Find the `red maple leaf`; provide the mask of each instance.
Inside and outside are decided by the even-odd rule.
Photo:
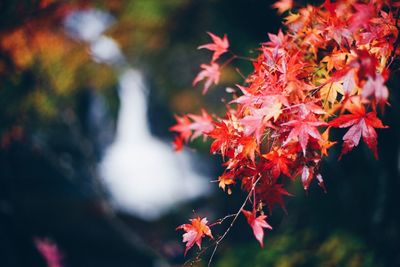
[[[260,185],[258,189],[256,189],[256,192],[265,203],[268,207],[270,215],[271,213],[272,215],[272,210],[275,205],[278,204],[286,213],[286,209],[283,197],[286,196],[293,196],[285,189],[283,184],[279,184],[274,182],[272,182],[268,179],[264,179],[264,180]]]
[[[239,144],[243,147],[240,147],[241,151],[240,153],[245,157],[248,157],[253,163],[255,160],[255,155],[259,153],[259,146],[255,138],[251,136],[242,136],[238,141],[241,143]],[[240,158],[240,156],[237,157]]]
[[[183,224],[177,227],[176,230],[181,229],[187,232],[183,234],[183,242],[187,242],[186,245],[185,253],[184,253],[186,256],[187,251],[191,249],[195,243],[201,250],[201,246],[202,238],[206,236],[206,235],[213,239],[213,237],[210,229],[207,225],[208,222],[206,218],[201,219],[200,217],[196,217],[198,218],[190,219],[191,224]]]
[[[371,18],[373,18],[375,14],[374,13],[375,9],[372,3],[366,4],[356,3],[352,6],[355,8],[356,12],[350,17],[349,22],[350,30],[353,31],[358,30],[360,27],[369,28]]]
[[[357,50],[357,59],[351,62],[349,66],[354,66],[359,68],[357,73],[359,81],[365,79],[369,76],[375,78],[376,73],[378,64],[378,61],[376,57],[368,52],[367,50]]]
[[[309,113],[305,118],[301,118],[292,120],[288,122],[282,124],[282,126],[287,126],[292,127],[290,132],[287,138],[283,144],[284,145],[288,144],[291,141],[298,141],[302,149],[304,155],[305,155],[309,137],[310,136],[316,139],[321,140],[322,138],[316,127],[319,126],[323,126],[327,124],[317,120],[313,114]]]
[[[218,177],[219,186],[221,189],[225,191],[226,187],[227,186],[235,184],[235,177],[233,172],[227,172]],[[228,194],[232,193],[231,192],[230,188],[229,190],[228,188]]]
[[[265,215],[261,215],[257,217],[256,218],[256,213],[253,209],[253,212],[247,211],[243,209],[242,211],[246,218],[253,231],[253,233],[255,237],[258,241],[260,244],[262,248],[263,246],[264,228],[268,228],[268,229],[272,230],[272,227],[264,220],[268,217]]]
[[[232,144],[235,139],[237,138],[235,135],[235,130],[232,125],[229,121],[221,121],[223,122],[219,122],[215,123],[215,128],[207,135],[214,139],[215,139],[211,145],[210,150],[211,153],[215,153],[219,150],[224,157],[226,151],[230,144]]]
[[[220,75],[220,70],[219,65],[213,62],[212,61],[211,65],[203,64],[200,66],[203,70],[198,73],[193,82],[193,86],[194,86],[199,82],[205,79],[207,79],[206,80],[203,87],[202,93],[205,94],[211,86],[213,82],[215,85],[219,83]]]
[[[362,95],[363,98],[369,98],[367,97],[373,96],[378,104],[382,107],[386,104],[388,96],[389,96],[388,88],[384,85],[385,81],[382,75],[380,74],[376,76],[374,80],[372,77],[369,77],[366,83],[363,88]]]
[[[202,49],[204,48],[209,50],[214,51],[214,53],[212,57],[212,62],[214,62],[223,54],[228,51],[229,46],[229,42],[226,34],[221,38],[217,36],[210,32],[207,32],[211,37],[213,41],[213,43],[209,43],[198,47],[198,49]]]
[[[278,118],[281,112],[280,106],[279,102],[278,105],[271,106],[259,109],[253,109],[252,114],[247,116],[240,120],[240,122],[243,126],[245,135],[249,136],[254,133],[256,138],[257,142],[260,142],[261,138],[266,127],[274,128],[274,127],[269,120],[272,118]]]
[[[281,14],[290,9],[293,7],[293,0],[278,0],[271,6],[275,9],[277,9],[277,11],[280,15]]]
[[[271,33],[268,33],[268,38],[269,36],[270,41],[265,43],[264,44],[270,47],[284,47],[284,45],[286,45],[288,38],[288,36],[283,34],[282,30],[280,29],[276,35]]]
[[[290,162],[287,156],[286,152],[279,148],[274,148],[267,154],[263,155],[263,157],[269,161],[266,165],[267,169],[270,169],[272,174],[273,178],[278,178],[280,175],[282,173],[289,177],[292,177],[289,171],[288,164],[290,164]]]
[[[336,13],[335,11],[337,6],[337,3],[331,3],[331,1],[329,0],[325,0],[324,4],[322,6],[326,8],[329,11],[330,15],[330,16],[335,17]]]
[[[179,133],[180,137],[187,142],[192,134],[192,131],[190,127],[191,123],[191,122],[187,116],[184,116],[180,117],[176,115],[175,114],[175,118],[177,122],[177,124],[172,126],[169,130],[172,131]]]
[[[214,128],[212,117],[203,109],[202,109],[201,113],[201,117],[200,115],[189,114],[188,117],[194,121],[188,127],[194,131],[192,136],[191,139],[194,139],[201,135],[211,132]],[[206,135],[203,136],[206,137]]]
[[[345,154],[350,151],[359,144],[360,139],[362,137],[367,146],[373,151],[375,158],[378,158],[377,147],[377,134],[374,128],[387,128],[387,126],[384,126],[381,121],[376,115],[376,112],[374,111],[367,113],[364,107],[365,106],[353,104],[347,107],[351,114],[347,114],[341,115],[337,118],[331,121],[328,125],[335,127],[344,128],[351,127],[346,133],[343,137],[343,146],[340,158]]]

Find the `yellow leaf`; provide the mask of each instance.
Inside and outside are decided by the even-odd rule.
[[[326,102],[327,101],[332,104],[336,102],[337,98],[337,94],[339,93],[342,95],[344,94],[342,82],[333,82],[331,83],[327,83],[326,85],[321,88],[320,93],[321,98]]]

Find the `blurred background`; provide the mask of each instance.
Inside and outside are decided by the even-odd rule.
[[[191,251],[185,259],[181,234],[174,229],[196,213],[212,221],[237,211],[246,196],[235,186],[232,196],[225,194],[213,182],[222,172],[220,158],[209,155],[207,143],[197,140],[181,154],[173,153],[172,136],[168,129],[174,123],[173,114],[199,113],[202,106],[217,114],[223,114],[223,101],[230,98],[224,88],[242,80],[234,68],[240,68],[243,75],[252,71],[249,62],[235,62],[223,72],[221,85],[203,97],[200,88],[192,88],[191,83],[201,63],[208,62],[211,55],[208,51],[195,49],[201,44],[210,42],[206,30],[220,35],[228,33],[232,52],[249,57],[257,55],[256,47],[267,39],[267,32],[277,32],[281,25],[281,19],[271,7],[272,0],[98,0],[76,1],[36,0],[4,1],[0,2],[0,267],[52,266],[41,251],[35,240],[46,238],[58,246],[64,267],[180,266],[196,254]],[[213,265],[222,267],[241,266],[400,266],[399,159],[399,74],[394,72],[389,82],[391,106],[385,111],[383,120],[390,128],[379,132],[379,162],[375,160],[364,144],[338,162],[339,145],[334,148],[323,166],[323,172],[328,191],[326,195],[315,185],[305,194],[299,183],[293,184],[289,191],[296,196],[287,198],[288,215],[277,208],[269,219],[274,230],[266,234],[264,250],[260,248],[245,220],[241,217],[217,251]],[[205,266],[210,255],[205,252],[203,261],[195,262],[194,266]],[[228,225],[214,227],[214,234],[222,234]]]

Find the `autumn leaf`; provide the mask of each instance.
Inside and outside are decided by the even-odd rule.
[[[336,11],[337,3],[331,3],[331,1],[329,0],[325,0],[324,5],[323,3],[323,7],[325,7],[329,12],[331,14],[329,15],[334,17],[336,14],[335,9]]]
[[[234,175],[235,174],[231,172],[227,172],[223,174],[218,178],[218,180],[219,184],[218,184],[221,189],[225,191],[227,185],[228,186],[234,184],[235,184]],[[228,194],[232,193],[231,192],[230,188],[229,190],[228,188]]]
[[[263,155],[263,159],[264,158],[268,160],[268,162],[266,165],[267,169],[271,169],[271,173],[274,178],[278,178],[282,172],[284,174],[288,177],[292,177],[289,171],[289,167],[287,166],[291,163],[287,157],[286,151],[280,148],[272,148],[269,153]]]
[[[273,5],[280,14],[287,12],[283,29],[274,34],[268,33],[269,41],[262,43],[258,49],[258,55],[250,59],[253,69],[246,77],[238,70],[243,79],[237,90],[228,87],[229,99],[223,101],[226,111],[224,116],[210,115],[203,110],[200,116],[190,114],[181,118],[173,129],[179,134],[177,141],[193,138],[204,134],[212,139],[210,152],[221,154],[225,170],[218,180],[219,187],[230,193],[230,186],[236,183],[241,185],[241,189],[250,193],[243,206],[251,199],[253,211],[241,210],[249,223],[258,242],[263,246],[264,228],[271,229],[263,212],[267,209],[271,212],[275,205],[286,211],[284,198],[291,195],[287,190],[290,180],[299,179],[306,191],[314,178],[326,193],[326,187],[320,170],[324,157],[328,157],[329,149],[336,143],[329,138],[330,127],[348,128],[343,137],[343,144],[340,158],[359,144],[361,137],[377,158],[377,128],[386,128],[377,116],[378,105],[382,108],[387,104],[389,93],[386,83],[394,61],[400,54],[396,45],[399,33],[393,1],[326,0],[318,6],[308,4],[304,7],[294,4],[292,0],[278,0]],[[222,37],[209,33],[213,41],[200,47],[214,52],[211,63],[201,65],[202,71],[195,77],[194,85],[204,80],[203,94],[207,92],[211,86],[219,82],[221,67],[216,62],[222,54],[228,51],[229,44],[226,35]],[[232,56],[222,66],[243,58],[230,52]],[[186,237],[187,246],[192,247],[195,241]]]
[[[338,69],[340,69],[344,67],[346,62],[346,58],[348,57],[348,53],[334,50],[329,56],[325,56],[321,61],[321,62],[325,62],[327,64],[327,68],[328,72],[331,72],[333,68]]]
[[[266,127],[274,128],[270,121],[273,117],[274,121],[276,121],[282,112],[281,109],[282,103],[279,102],[275,102],[270,105],[259,109],[253,109],[252,114],[245,117],[239,121],[243,126],[245,135],[250,135],[254,132],[257,142],[259,142]]]
[[[328,83],[321,88],[320,92],[321,96],[324,101],[327,101],[332,104],[336,102],[337,100],[338,93],[342,95],[344,94],[343,86],[341,82],[330,82],[332,83]]]
[[[183,242],[187,242],[186,245],[185,253],[184,253],[186,256],[187,251],[191,249],[194,245],[195,243],[201,250],[201,245],[202,239],[206,236],[210,237],[212,240],[213,238],[210,228],[207,226],[208,222],[206,218],[201,219],[200,217],[196,217],[198,218],[190,219],[191,224],[183,224],[177,227],[176,230],[177,230],[181,229],[187,233],[183,233]]]
[[[287,43],[288,37],[289,36],[284,35],[281,29],[280,29],[276,35],[271,33],[268,33],[268,38],[269,36],[270,41],[265,43],[265,45],[267,45],[271,47],[285,47],[283,46]]]
[[[375,158],[378,158],[377,147],[377,134],[374,128],[387,128],[387,126],[384,126],[379,118],[377,118],[375,111],[370,112],[366,113],[364,106],[356,105],[351,105],[348,109],[351,114],[345,114],[341,115],[330,122],[329,125],[334,127],[345,128],[350,127],[350,128],[343,137],[343,146],[340,158],[345,154],[350,151],[359,144],[361,137],[374,154]]]
[[[211,145],[210,150],[211,153],[215,153],[219,151],[224,157],[226,151],[229,146],[237,137],[235,137],[235,130],[232,124],[228,121],[223,121],[221,122],[217,122],[216,121],[214,130],[213,130],[207,135],[209,136],[214,139],[214,140]]]
[[[357,50],[357,58],[353,60],[350,64],[352,66],[358,67],[358,73],[357,71],[358,79],[362,80],[366,78],[371,77],[375,78],[376,73],[378,64],[377,58],[369,52],[366,50]]]
[[[375,79],[371,77],[369,77],[366,83],[362,89],[362,97],[366,99],[371,96],[373,96],[378,104],[380,104],[382,108],[385,104],[386,104],[389,93],[387,88],[384,84],[384,80],[383,76],[381,74],[377,75],[376,75]]]
[[[253,163],[255,160],[256,152],[258,155],[259,151],[259,146],[256,140],[253,136],[240,136],[237,140],[238,145],[236,147],[236,158],[240,160],[243,158],[249,158]]]
[[[194,139],[200,136],[200,135],[204,135],[205,138],[208,137],[204,134],[211,132],[214,128],[212,117],[203,109],[202,109],[201,113],[201,117],[200,115],[189,114],[188,117],[193,121],[189,126],[190,129],[194,131],[192,136],[191,139]]]
[[[293,196],[284,188],[284,184],[280,184],[275,182],[267,181],[269,179],[265,179],[261,184],[260,188],[257,188],[256,192],[263,201],[268,207],[270,214],[272,214],[273,207],[278,204],[286,213],[286,209],[283,196]]]
[[[264,228],[266,228],[272,230],[272,228],[266,221],[267,216],[265,215],[261,215],[257,217],[256,218],[256,213],[254,210],[253,212],[247,211],[243,209],[242,211],[246,218],[248,223],[251,227],[253,231],[253,233],[255,237],[260,244],[261,247],[263,247]]]
[[[198,73],[193,82],[193,86],[194,86],[201,81],[205,79],[206,80],[203,87],[202,94],[205,94],[214,82],[215,85],[219,83],[220,75],[220,69],[218,64],[212,62],[211,65],[203,64],[200,66],[203,70]]]
[[[352,31],[358,30],[360,27],[369,28],[369,22],[374,15],[374,10],[375,10],[372,3],[366,4],[356,3],[353,5],[356,11],[351,17],[349,21],[350,29]]]
[[[278,1],[277,1],[271,6],[275,9],[277,9],[277,11],[280,15],[281,14],[290,9],[293,7],[293,0],[280,0]]]
[[[322,138],[316,126],[323,126],[327,124],[317,120],[314,115],[310,114],[304,118],[294,119],[288,122],[282,124],[282,126],[287,126],[291,129],[289,134],[287,138],[283,144],[284,146],[292,141],[299,142],[303,152],[303,155],[306,155],[306,151],[308,142],[310,136],[316,139],[321,140]]]
[[[213,51],[214,51],[214,53],[212,57],[212,62],[215,62],[220,56],[228,51],[229,46],[229,42],[226,34],[221,38],[217,36],[210,32],[207,33],[212,37],[213,43],[206,44],[198,47],[198,49],[207,49]]]
[[[320,144],[321,154],[324,156],[328,156],[328,149],[337,143],[329,140],[329,134],[330,128],[328,127],[321,135],[322,139],[320,140],[318,140],[319,146]]]
[[[356,87],[356,84],[354,71],[355,70],[351,69],[343,77],[343,91],[346,96],[347,96],[351,95]]]
[[[175,118],[177,122],[177,124],[169,128],[169,130],[175,132],[179,133],[180,137],[187,143],[192,134],[192,131],[190,127],[191,123],[190,119],[186,116],[178,117],[180,116],[175,115]]]

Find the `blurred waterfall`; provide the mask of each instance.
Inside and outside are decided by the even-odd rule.
[[[204,194],[209,191],[209,179],[201,176],[191,169],[191,158],[187,151],[179,154],[174,153],[170,144],[165,143],[151,135],[147,119],[147,107],[146,96],[148,92],[141,72],[126,66],[119,79],[119,89],[120,105],[116,133],[114,142],[107,148],[99,166],[100,175],[111,193],[113,203],[116,208],[136,215],[144,219],[155,219],[167,212],[178,203]],[[127,65],[126,60],[122,54],[117,43],[111,38],[102,34],[112,23],[113,19],[109,14],[96,10],[87,10],[74,13],[65,22],[67,31],[74,37],[90,43],[92,56],[97,61],[121,67]]]
[[[146,90],[141,73],[133,69],[129,69],[121,75],[119,91],[121,103],[118,119],[116,137],[114,142],[107,150],[100,167],[102,177],[113,195],[116,206],[123,210],[134,213],[145,219],[153,219],[166,212],[176,204],[181,201],[198,196],[207,192],[208,184],[206,179],[196,174],[190,168],[190,159],[187,154],[174,154],[170,145],[155,138],[150,133],[146,115],[147,105],[145,95]]]

